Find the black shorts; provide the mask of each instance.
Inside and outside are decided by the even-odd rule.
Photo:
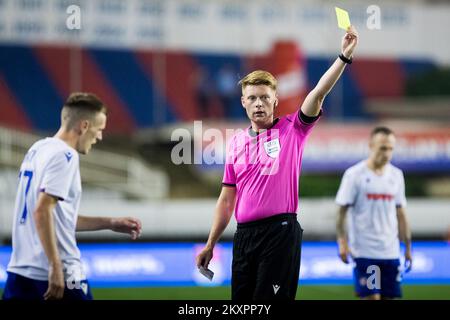
[[[295,300],[299,277],[302,236],[303,230],[298,222],[295,214],[280,214],[271,217],[247,223],[239,224],[234,237],[233,248],[232,277],[232,300]]]

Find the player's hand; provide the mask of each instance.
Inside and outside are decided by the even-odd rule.
[[[353,52],[357,44],[359,36],[357,31],[356,30],[353,26],[350,26],[347,31],[342,40],[342,54],[347,58],[351,58],[353,54]]]
[[[339,256],[342,261],[346,264],[350,263],[348,258],[350,254],[351,255],[349,248],[347,244],[348,243],[341,243],[343,244],[339,244]]]
[[[407,273],[411,271],[412,267],[412,255],[410,250],[407,250],[405,253],[405,263],[404,268],[405,266],[405,271],[403,272]]]
[[[136,240],[140,235],[141,234],[142,224],[140,220],[136,218],[130,217],[123,217],[119,218],[112,218],[111,221],[111,230],[116,232],[130,234],[132,240]]]
[[[207,268],[213,256],[213,249],[211,248],[206,247],[197,255],[196,260],[197,267],[200,268],[200,266],[203,266],[205,268]]]
[[[43,297],[46,300],[51,300],[62,299],[64,294],[65,285],[63,272],[61,264],[51,264],[49,268],[48,284],[48,288]]]

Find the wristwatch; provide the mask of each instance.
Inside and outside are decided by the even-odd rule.
[[[349,59],[347,58],[341,53],[339,56],[339,57],[343,62],[347,64],[351,64],[352,62],[352,58]]]

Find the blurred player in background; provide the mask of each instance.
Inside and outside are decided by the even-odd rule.
[[[82,266],[75,236],[75,231],[88,231],[106,229],[129,234],[135,240],[141,233],[141,224],[138,219],[128,218],[90,217],[78,215],[82,191],[79,167],[79,153],[87,154],[95,143],[102,138],[102,132],[106,127],[107,112],[106,107],[95,95],[87,93],[73,93],[67,100],[61,111],[61,127],[54,137],[49,137],[36,142],[29,150],[21,164],[14,216],[12,242],[13,252],[7,269],[8,276],[2,299],[63,299],[90,300],[92,296]]]
[[[345,171],[336,199],[339,209],[337,224],[337,240],[339,248],[339,256],[344,263],[349,263],[347,256],[351,255],[355,263],[354,272],[355,289],[358,296],[364,299],[374,300],[400,298],[401,294],[400,286],[402,271],[400,264],[400,250],[399,237],[405,244],[405,259],[406,273],[412,268],[411,235],[405,212],[406,202],[404,177],[402,171],[390,163],[395,145],[395,136],[389,128],[383,127],[377,127],[372,131],[370,139],[370,153],[369,158],[358,163]],[[345,229],[347,211],[350,216],[349,222],[348,239]]]
[[[228,149],[222,188],[217,204],[213,223],[206,246],[197,257],[197,266],[206,268],[213,256],[213,249],[229,222],[234,210],[238,225],[233,244],[232,283],[232,300],[253,299],[295,299],[298,283],[300,263],[302,231],[296,217],[298,205],[298,186],[302,154],[306,140],[321,114],[322,105],[325,98],[340,77],[347,63],[351,63],[352,56],[358,37],[355,29],[351,26],[342,41],[342,52],[305,99],[300,109],[296,112],[281,118],[274,119],[274,110],[278,105],[277,91],[277,81],[269,72],[257,70],[247,75],[240,82],[242,89],[241,101],[251,123],[250,127],[234,136]]]

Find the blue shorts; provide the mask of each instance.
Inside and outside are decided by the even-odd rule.
[[[8,272],[8,275],[4,290],[2,300],[44,300],[43,297],[48,288],[48,281],[41,281],[28,278],[14,273]],[[93,300],[90,287],[86,279],[80,282],[80,286],[86,290],[78,289],[70,289],[66,286],[63,297],[63,300]]]
[[[353,274],[354,272],[354,283],[356,292],[359,297],[365,297],[376,294],[380,294],[382,298],[400,298],[402,295],[400,284],[401,284],[401,278],[400,259],[379,259],[355,258],[354,260],[355,264]]]

